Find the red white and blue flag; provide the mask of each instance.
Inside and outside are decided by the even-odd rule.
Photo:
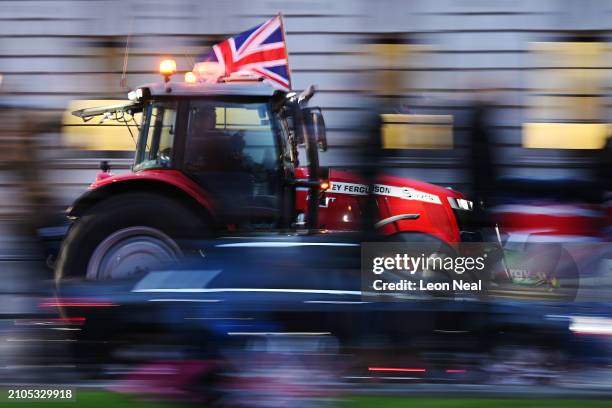
[[[220,78],[227,77],[234,73],[243,73],[258,76],[269,82],[275,87],[288,90],[291,88],[290,75],[284,30],[281,15],[277,15],[264,23],[239,34],[213,46],[211,51],[202,55],[197,59],[193,72],[216,82]]]

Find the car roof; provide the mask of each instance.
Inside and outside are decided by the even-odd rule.
[[[155,83],[144,85],[138,88],[148,88],[152,96],[185,96],[206,95],[251,96],[271,96],[276,92],[281,92],[266,83],[257,81],[259,82],[240,82],[218,83],[187,83],[183,82]]]

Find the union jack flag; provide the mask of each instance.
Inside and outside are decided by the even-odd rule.
[[[236,72],[247,72],[263,78],[277,88],[289,90],[291,87],[289,65],[282,19],[281,15],[277,15],[264,23],[223,41],[213,46],[212,50],[198,58],[194,67],[194,72],[209,71],[212,63],[219,77],[224,77]]]

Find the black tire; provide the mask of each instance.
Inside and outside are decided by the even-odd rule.
[[[158,194],[142,192],[135,193],[125,193],[106,199],[95,205],[90,209],[73,224],[63,242],[55,271],[55,278],[57,283],[66,278],[84,278],[90,258],[99,244],[107,237],[116,232],[126,228],[142,226],[161,231],[176,242],[186,239],[190,239],[209,236],[210,231],[209,226],[204,216],[198,215],[187,206],[174,199]]]

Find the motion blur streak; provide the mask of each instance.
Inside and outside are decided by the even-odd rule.
[[[422,368],[402,368],[382,367],[369,367],[368,370],[371,371],[395,372],[426,372],[426,369]]]
[[[39,303],[39,307],[44,308],[72,307],[114,307],[119,305],[112,302],[99,300],[89,299],[81,299],[75,298],[73,299],[55,299],[46,301]]]
[[[327,336],[332,334],[329,332],[228,332],[228,335],[233,336]]]
[[[581,334],[604,335],[612,336],[612,319],[608,318],[596,317],[585,317],[573,316],[571,319],[570,330],[577,334]]]
[[[0,382],[3,388],[19,385],[78,388],[75,406],[119,406],[123,392],[130,407],[155,403],[234,407],[310,407],[351,406],[356,395],[375,396],[361,406],[496,405],[546,405],[553,395],[552,407],[607,405],[612,393],[612,0],[410,0],[171,0],[23,1],[0,1]],[[360,269],[361,249],[368,242],[433,243],[432,258],[456,254],[461,243],[488,242],[494,268],[479,294],[438,294],[366,299]],[[214,45],[280,14],[284,29],[269,40],[286,44],[292,93],[276,94],[257,82],[200,84],[192,68]],[[112,230],[112,225],[144,220],[169,227],[155,235],[150,228]],[[71,114],[98,106],[124,107],[95,116]],[[93,256],[70,265],[64,246]],[[439,271],[427,271],[435,283],[449,279]],[[179,177],[186,191],[163,183]],[[206,85],[223,97],[193,91]],[[248,90],[240,100],[226,89]],[[162,94],[146,100],[156,85]],[[171,216],[163,211],[180,201]],[[181,88],[194,93],[174,97]],[[126,274],[113,275],[118,264]],[[157,72],[163,60],[165,77]]]

